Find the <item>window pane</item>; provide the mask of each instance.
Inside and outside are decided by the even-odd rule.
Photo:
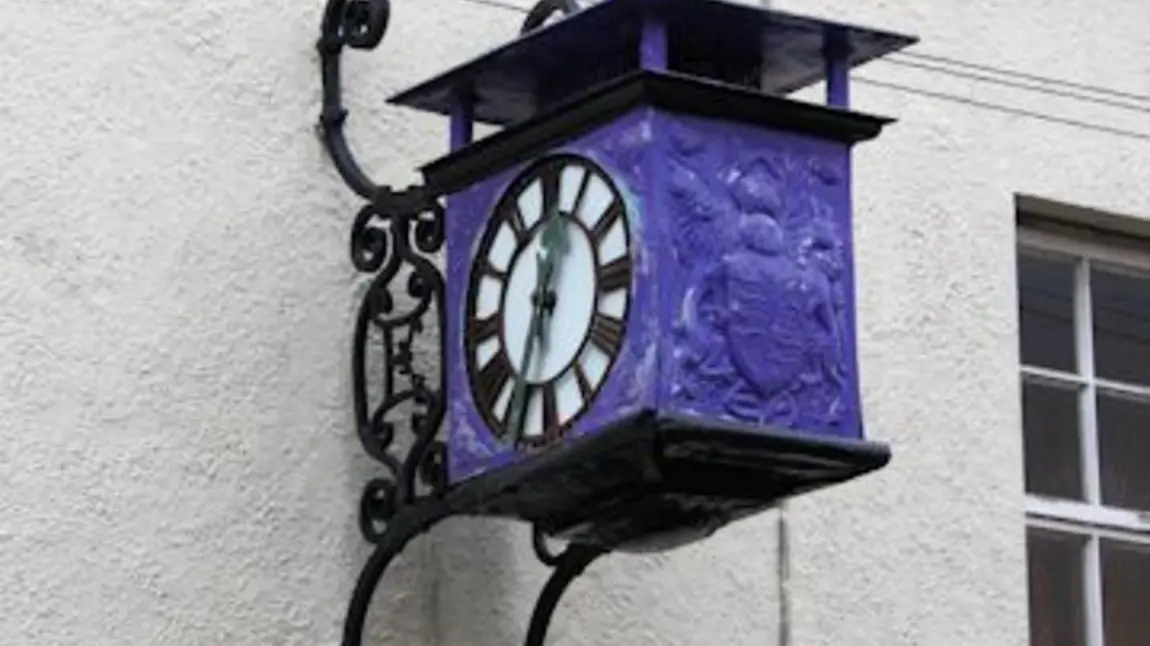
[[[1074,372],[1077,364],[1076,359],[1074,324],[1074,261],[1069,259],[1056,259],[1020,254],[1018,263],[1020,343],[1021,360],[1024,364]]]
[[[1150,404],[1101,393],[1098,398],[1098,433],[1102,497],[1105,504],[1131,509],[1150,510]]]
[[[1101,545],[1104,629],[1106,646],[1146,646],[1150,637],[1150,627],[1146,626],[1150,614],[1150,546],[1103,539]]]
[[[1023,421],[1026,489],[1030,493],[1060,498],[1083,499],[1079,431],[1079,395],[1076,387],[1061,388],[1043,384],[1023,382]]]
[[[1096,372],[1099,377],[1114,380],[1150,384],[1150,279],[1109,272],[1094,265],[1091,272],[1091,284]]]
[[[1083,590],[1083,557],[1084,539],[1078,536],[1028,527],[1028,561],[1031,646],[1083,646],[1085,642]]]

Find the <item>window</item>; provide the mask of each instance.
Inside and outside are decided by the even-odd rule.
[[[1106,245],[1095,239],[1077,239],[1026,228],[1020,232],[1018,260],[1019,315],[1031,637],[1031,646],[1145,646],[1150,643],[1150,243],[1142,250],[1130,245]]]

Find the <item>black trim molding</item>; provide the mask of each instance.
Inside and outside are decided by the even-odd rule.
[[[547,150],[555,144],[639,106],[649,106],[667,111],[722,119],[787,130],[850,144],[872,139],[894,120],[765,94],[728,84],[670,72],[641,70],[608,82],[595,89],[421,167],[427,185],[440,194],[451,194],[483,178]]]

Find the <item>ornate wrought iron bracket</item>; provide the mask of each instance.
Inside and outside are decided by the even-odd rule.
[[[361,500],[359,519],[362,534],[376,548],[361,572],[346,614],[343,646],[360,646],[369,602],[391,562],[411,540],[450,515],[466,513],[478,498],[465,486],[448,488],[445,443],[439,438],[446,410],[446,373],[442,368],[445,355],[444,326],[444,275],[432,260],[444,245],[444,210],[437,196],[420,184],[399,190],[373,182],[356,160],[343,131],[348,114],[342,103],[340,59],[345,48],[372,50],[383,40],[391,15],[390,0],[328,0],[317,45],[321,59],[324,104],[317,128],[336,168],[351,190],[368,201],[354,219],[349,247],[353,264],[360,271],[372,275],[356,319],[353,343],[353,395],[358,436],[366,452],[384,466],[384,473],[366,484]],[[540,561],[554,568],[532,615],[525,644],[542,646],[553,612],[564,590],[604,550],[574,543],[557,556],[547,549],[540,531],[533,528],[533,544]],[[542,27],[557,11],[566,14],[579,10],[575,0],[542,0],[528,14],[520,33]],[[429,378],[417,364],[415,344],[428,331],[428,318],[435,327],[438,378]],[[374,378],[367,367],[374,356],[383,362],[382,376]],[[396,446],[400,429],[411,431],[405,453]],[[396,281],[404,285],[402,298],[392,292]]]

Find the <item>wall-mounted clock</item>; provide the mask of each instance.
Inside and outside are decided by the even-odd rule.
[[[622,347],[632,291],[632,237],[628,227],[627,206],[615,182],[602,167],[582,155],[558,154],[538,159],[512,180],[495,205],[474,252],[466,297],[465,362],[476,408],[495,436],[519,447],[536,448],[556,442],[575,421],[591,407]]]

